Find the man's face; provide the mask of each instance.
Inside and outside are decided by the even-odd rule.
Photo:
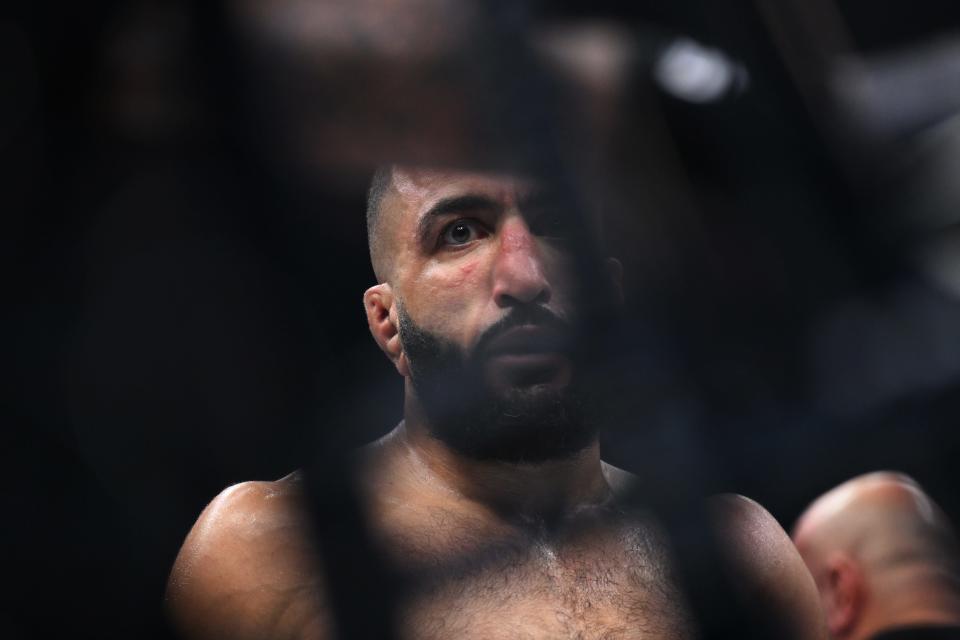
[[[415,390],[436,437],[475,457],[535,460],[564,455],[585,447],[595,435],[582,424],[575,363],[576,289],[565,220],[534,185],[512,176],[396,169],[392,190],[384,201],[382,228],[392,260],[391,285],[396,299],[400,334]]]

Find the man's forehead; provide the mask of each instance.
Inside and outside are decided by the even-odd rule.
[[[404,209],[412,209],[414,213],[420,213],[442,199],[468,194],[483,196],[494,201],[506,203],[511,202],[537,189],[537,182],[525,176],[506,173],[485,172],[445,169],[396,167],[393,172],[392,186],[396,194],[405,205]]]

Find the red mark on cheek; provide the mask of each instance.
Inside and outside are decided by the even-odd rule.
[[[451,264],[436,264],[429,271],[427,279],[438,291],[443,290],[455,289],[476,280],[480,273],[481,260],[476,259],[470,259],[461,263]]]
[[[471,281],[475,275],[478,265],[478,261],[471,261],[465,264],[457,266],[456,270],[452,275],[448,283],[451,288],[458,288]]]

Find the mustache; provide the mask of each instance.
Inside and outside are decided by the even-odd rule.
[[[561,318],[556,314],[543,306],[526,306],[515,308],[506,316],[494,324],[483,332],[472,350],[473,355],[484,353],[490,342],[502,334],[516,327],[530,325],[548,328],[572,339],[573,335],[573,329],[569,322]]]

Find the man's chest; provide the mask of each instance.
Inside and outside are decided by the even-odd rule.
[[[603,639],[685,640],[695,638],[686,604],[672,574],[665,542],[654,528],[632,523],[602,522],[560,535],[502,536],[437,512],[438,523],[418,515],[418,527],[385,528],[379,544],[403,577],[398,614],[400,637],[406,640],[463,639]],[[337,584],[308,572],[283,573],[295,582],[269,585],[272,593],[286,594],[277,601],[275,636],[313,640],[327,637],[337,614],[331,607]],[[283,544],[281,555],[292,554],[287,566],[318,566],[310,544],[296,537],[297,544]],[[374,608],[376,603],[360,603],[364,607]]]
[[[413,640],[441,638],[537,638],[682,639],[694,637],[685,605],[673,579],[662,544],[642,531],[600,531],[558,544],[527,541],[481,546],[458,557],[452,556],[422,564],[419,570],[409,572],[408,588],[402,601],[401,617],[404,637]]]

